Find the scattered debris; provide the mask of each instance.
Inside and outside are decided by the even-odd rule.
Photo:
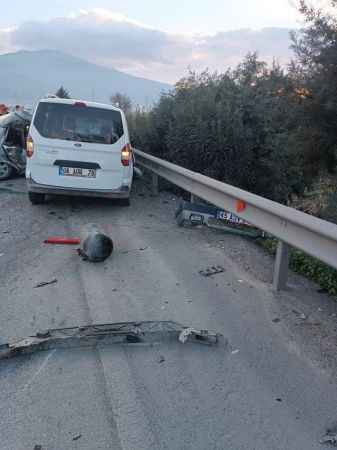
[[[165,362],[165,357],[162,355],[161,354],[158,358],[158,360],[157,360],[160,365],[162,363]]]
[[[75,435],[72,439],[74,441],[75,441],[79,440],[82,436],[82,434],[77,434],[79,435]]]
[[[144,251],[144,250],[148,249],[148,246],[144,247],[139,248],[140,251]]]
[[[195,343],[212,345],[218,343],[222,335],[208,330],[199,330],[192,328],[183,326],[178,323],[171,321],[143,321],[141,322],[130,322],[106,324],[97,324],[85,326],[52,329],[40,332],[35,335],[0,345],[0,359],[6,359],[23,354],[30,354],[38,351],[49,350],[60,348],[72,348],[97,346],[99,344],[141,344],[175,340],[184,343],[190,341]]]
[[[139,179],[143,177],[143,171],[139,168],[135,166],[134,165],[133,171],[135,178],[138,178]]]
[[[281,322],[281,319],[279,318],[275,318],[271,321],[274,323],[278,323]]]
[[[280,398],[276,398],[277,403],[278,402],[282,402],[282,399]]]
[[[240,350],[238,349],[234,350],[230,353],[233,355],[238,354]]]
[[[79,245],[81,241],[80,238],[76,238],[60,237],[50,237],[45,240],[44,241],[45,244],[65,245]]]
[[[243,280],[241,279],[236,280],[240,283],[243,283]]]
[[[14,171],[20,175],[24,173],[26,165],[26,142],[28,133],[28,129],[32,118],[32,113],[21,108],[0,116],[0,161],[3,170],[0,173],[0,180],[2,181],[10,178]],[[22,192],[8,189],[8,193],[20,193]],[[2,190],[6,192],[6,188]]]
[[[211,343],[217,343],[218,341],[219,335],[216,334],[212,332],[210,332],[206,330],[197,330],[193,328],[189,327],[190,328],[185,328],[179,335],[178,339],[181,343],[185,343],[188,341],[190,337],[193,337],[198,341],[210,344]]]
[[[113,242],[110,237],[106,235],[95,230],[91,231],[83,241],[82,248],[78,249],[78,253],[82,258],[84,260],[92,262],[101,262],[105,260],[112,254],[113,250]]]
[[[242,235],[248,237],[255,238],[264,236],[264,232],[257,229],[247,222],[232,213],[210,206],[203,204],[198,204],[182,201],[175,214],[177,224],[180,226],[190,225],[191,226],[204,225],[212,228],[219,229],[225,232]],[[224,225],[225,222],[227,226]]]
[[[337,434],[336,430],[333,430],[327,429],[326,435],[324,436],[323,437],[320,441],[321,444],[328,444],[337,445]]]
[[[42,445],[35,444],[37,445],[34,446],[34,450],[42,450]]]
[[[217,274],[225,272],[225,270],[222,266],[218,265],[219,266],[213,266],[205,270],[201,270],[200,269],[199,274],[205,277],[210,277]]]
[[[299,311],[293,309],[292,312],[298,316],[298,318],[303,319],[301,320],[306,320],[307,318],[307,317],[304,313],[300,313]]]
[[[34,286],[34,288],[38,288],[53,284],[57,283],[59,281],[56,279],[54,279],[49,281],[38,283],[38,284]]]
[[[54,211],[49,211],[48,214],[51,215],[56,215],[56,212]]]

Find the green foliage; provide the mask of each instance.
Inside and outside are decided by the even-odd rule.
[[[71,98],[69,93],[62,85],[57,91],[55,94],[58,98],[69,99]]]
[[[302,195],[321,171],[335,172],[337,159],[337,19],[319,10],[311,8],[302,0],[300,10],[306,22],[304,28],[292,36],[296,58],[285,71],[275,63],[270,68],[254,54],[250,54],[233,70],[229,70],[223,74],[212,74],[206,71],[200,74],[192,72],[178,82],[170,94],[162,96],[157,105],[149,112],[137,110],[130,116],[132,138],[135,145],[149,152],[196,171],[283,203],[289,203],[294,195]]]
[[[336,132],[337,120],[337,20],[335,15],[325,13],[321,10],[310,7],[302,0],[300,10],[307,25],[299,32],[292,34],[293,46],[297,59],[292,68],[293,75],[307,91],[308,95],[307,101],[303,102],[301,110],[297,117],[299,131],[298,136],[298,143],[301,147],[304,159],[304,169],[307,176],[315,176],[322,168],[327,169],[330,173],[334,172],[336,165],[336,158],[337,136]],[[336,1],[331,1],[331,7],[336,8]]]
[[[259,60],[256,54],[249,54],[243,62],[233,71],[228,71],[222,75],[205,72],[198,74],[191,72],[188,76],[177,83],[174,90],[168,95],[162,96],[158,104],[149,112],[139,110],[134,112],[130,118],[131,135],[134,145],[147,151],[190,169],[278,201],[286,203],[292,192],[302,193],[304,186],[302,182],[302,171],[295,145],[289,145],[289,137],[294,131],[294,121],[292,117],[293,100],[289,94],[291,90],[291,83],[281,68],[275,63],[269,70],[265,63]]]
[[[331,295],[337,295],[337,271],[324,263],[309,255],[308,255],[301,251],[296,249],[290,249],[290,267],[293,271],[298,273],[317,283],[324,290]],[[257,241],[271,254],[275,255],[277,246],[277,239],[261,239]]]
[[[132,102],[129,96],[126,95],[119,92],[114,93],[116,94],[111,95],[110,100],[111,104],[120,108],[127,114],[131,112],[132,108]]]

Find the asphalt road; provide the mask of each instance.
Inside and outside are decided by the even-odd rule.
[[[294,277],[288,293],[274,295],[267,280],[258,276],[262,270],[269,277],[263,254],[251,244],[238,237],[226,236],[210,230],[178,228],[173,219],[178,198],[166,192],[154,199],[142,183],[135,187],[131,208],[123,208],[109,201],[59,198],[38,206],[31,206],[25,194],[24,179],[15,179],[0,186],[0,337],[3,341],[32,334],[41,329],[87,324],[139,320],[172,320],[198,328],[216,330],[226,338],[218,347],[164,342],[151,346],[113,346],[94,349],[54,350],[0,362],[0,449],[7,450],[113,449],[118,450],[223,450],[308,450],[328,448],[318,442],[328,427],[337,423],[336,342],[336,306],[332,299],[316,292],[316,287]],[[42,240],[51,235],[77,236],[87,223],[98,223],[111,235],[115,244],[114,255],[102,264],[93,264],[80,260],[73,247],[44,245]],[[199,271],[213,265],[222,265],[227,271],[209,278],[200,276]],[[59,280],[55,284],[36,289],[35,284],[53,279]]]

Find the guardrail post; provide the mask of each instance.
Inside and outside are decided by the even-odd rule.
[[[289,255],[289,245],[282,241],[279,241],[278,244],[275,263],[274,270],[273,284],[273,288],[276,292],[283,289],[286,288],[288,275]]]
[[[159,191],[158,188],[158,175],[154,173],[152,173],[152,194],[156,196],[157,196]]]

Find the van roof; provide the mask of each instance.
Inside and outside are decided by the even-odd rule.
[[[121,109],[110,104],[99,103],[90,101],[74,99],[66,99],[54,97],[48,97],[40,100],[39,103],[46,103],[63,104],[67,104],[72,105],[78,102],[83,103],[84,103],[89,107],[94,107],[104,109],[108,109],[123,112],[122,109]]]

